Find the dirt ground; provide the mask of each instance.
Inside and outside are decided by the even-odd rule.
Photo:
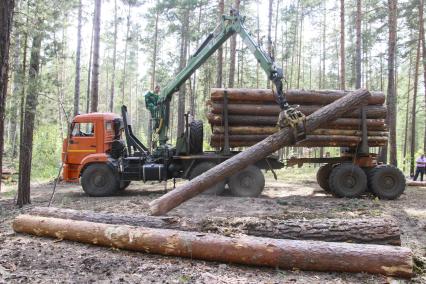
[[[94,246],[71,242],[36,237],[14,233],[11,228],[11,222],[16,215],[28,211],[34,206],[46,206],[51,192],[52,184],[41,184],[32,187],[32,205],[20,210],[13,205],[13,196],[0,198],[0,283],[34,283],[79,282],[170,283],[408,283],[408,281],[378,275],[341,273],[329,273],[294,271],[254,267],[161,256]],[[426,188],[416,187],[408,187],[404,194],[396,201],[380,201],[371,197],[359,199],[337,199],[321,191],[313,177],[304,181],[268,180],[264,193],[260,198],[250,198],[199,196],[183,204],[169,213],[171,215],[198,219],[215,216],[225,217],[260,216],[270,216],[283,219],[302,218],[344,218],[393,216],[400,222],[403,245],[412,249],[416,259],[425,260],[426,254]],[[94,198],[86,196],[78,185],[60,184],[52,206],[108,212],[120,212],[146,214],[148,209],[148,203],[162,194],[163,185],[153,184],[133,183],[125,192],[118,196],[103,198]],[[419,272],[411,281],[415,283],[426,283],[426,274]]]

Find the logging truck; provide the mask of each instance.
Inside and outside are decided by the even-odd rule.
[[[80,182],[84,191],[91,196],[108,196],[123,190],[133,181],[165,181],[178,178],[190,180],[228,159],[239,152],[231,150],[236,147],[253,145],[253,138],[248,145],[235,143],[232,134],[235,118],[227,104],[232,100],[231,89],[222,91],[220,124],[215,124],[221,133],[218,139],[212,138],[211,143],[218,151],[203,151],[203,121],[185,119],[185,131],[177,140],[175,146],[168,144],[168,134],[171,98],[185,81],[232,35],[238,34],[253,54],[268,77],[273,82],[275,89],[268,100],[274,104],[271,109],[279,112],[279,120],[274,113],[273,121],[262,119],[256,119],[256,123],[267,120],[275,128],[278,120],[278,125],[293,125],[304,119],[304,114],[295,107],[289,105],[283,89],[283,70],[276,65],[272,58],[257,45],[244,25],[244,18],[232,9],[230,15],[223,15],[221,23],[206,39],[188,61],[188,63],[160,93],[158,104],[152,118],[153,131],[157,145],[153,150],[149,149],[134,135],[128,115],[126,106],[122,106],[121,116],[111,113],[94,113],[78,115],[72,121],[68,137],[64,140],[62,158],[64,166],[62,173],[63,180],[70,182]],[[322,188],[340,197],[357,197],[363,194],[369,189],[381,199],[396,199],[405,190],[405,178],[397,168],[385,165],[378,165],[375,155],[369,152],[366,111],[363,107],[358,125],[362,126],[352,146],[339,157],[303,161],[308,162],[325,163],[318,172],[317,181]],[[265,179],[262,170],[271,170],[276,178],[274,170],[282,168],[286,165],[275,156],[267,156],[226,179],[216,184],[204,192],[210,194],[222,194],[227,186],[233,196],[258,197],[264,189]],[[309,138],[303,130],[294,132],[294,143],[303,143],[307,138],[309,143],[304,146],[323,146],[315,140],[309,142]],[[340,98],[344,93],[335,95]],[[288,165],[295,161],[288,161]]]

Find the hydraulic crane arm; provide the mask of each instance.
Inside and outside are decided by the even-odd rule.
[[[255,42],[249,32],[244,25],[244,17],[240,16],[237,10],[231,10],[230,15],[222,15],[222,22],[206,39],[188,61],[187,66],[180,71],[173,80],[160,92],[158,117],[154,118],[157,120],[157,129],[156,131],[159,135],[160,144],[165,144],[167,140],[166,133],[168,128],[169,116],[169,104],[173,94],[178,91],[181,85],[230,37],[235,34],[239,34],[244,42],[260,64],[261,68],[265,71],[268,77],[274,84],[276,88],[275,94],[277,103],[279,104],[282,110],[288,110],[289,106],[285,98],[283,91],[283,70],[277,66],[269,55],[261,49],[259,45]],[[291,112],[289,117],[291,120],[293,112]]]

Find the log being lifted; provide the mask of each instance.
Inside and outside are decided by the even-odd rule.
[[[293,139],[294,129],[289,127],[285,127],[267,138],[221,163],[209,170],[155,200],[149,203],[151,215],[163,215],[180,204],[204,191],[210,187],[240,171],[249,165],[251,165],[283,147],[292,145],[294,141]],[[308,116],[304,124],[307,133],[311,132],[323,125],[339,117],[344,113],[352,110],[366,103],[371,94],[366,90],[362,88],[339,99]]]
[[[164,255],[176,256],[210,261],[272,267],[274,268],[322,271],[353,272],[363,272],[401,277],[411,277],[413,273],[412,252],[407,248],[391,246],[309,241],[287,240],[282,240],[245,236],[234,238],[227,237],[216,234],[136,227],[121,225],[116,225],[25,215],[20,215],[13,221],[13,229],[17,232],[62,239],[97,245]]]
[[[260,126],[275,127],[277,122],[278,116],[260,116],[238,115],[228,115],[228,121],[230,126]],[[326,123],[327,124],[322,126],[328,129],[338,129],[357,130],[361,130],[361,119],[353,118],[338,118],[333,121]],[[379,131],[386,131],[385,120],[383,119],[366,119],[368,130]],[[213,114],[208,112],[207,116],[209,123],[213,126],[223,126],[224,123],[221,115]]]
[[[240,88],[242,89],[234,88],[230,89],[220,88],[211,88],[211,100],[215,102],[223,102],[224,93],[227,92],[228,99],[232,104],[232,101],[247,102],[257,102],[268,103],[266,102],[274,103],[276,102],[271,89],[248,89]],[[285,91],[286,98],[289,104],[299,104],[303,105],[308,104],[312,104],[323,105],[331,103],[352,92],[351,91],[331,90],[303,90],[291,89]],[[368,105],[383,105],[385,101],[385,96],[383,92],[371,92],[371,95],[368,100]]]
[[[280,112],[280,107],[277,105],[248,104],[234,104],[230,103],[227,108],[230,115],[240,115],[263,116],[278,116]],[[385,106],[380,106],[373,105],[369,106],[365,106],[366,113],[367,117],[372,119],[376,118],[385,119],[387,112]],[[306,115],[311,114],[322,107],[321,105],[300,105],[297,109]],[[223,114],[223,104],[217,103],[212,103],[210,109],[211,107],[211,113],[216,114]],[[360,118],[361,110],[354,110],[343,115],[344,118]]]
[[[178,217],[156,216],[151,216],[117,213],[104,213],[49,207],[36,207],[31,210],[30,214],[39,216],[109,224],[139,226],[152,228],[173,229],[187,231],[193,231],[223,233],[242,234],[281,239],[318,240],[322,241],[401,245],[400,232],[397,222],[393,219],[388,218],[352,219],[335,219],[285,220],[270,218],[256,218],[252,217],[238,218],[224,218],[218,217],[195,221]]]

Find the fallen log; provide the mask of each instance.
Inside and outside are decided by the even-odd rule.
[[[426,187],[426,181],[419,181],[407,180],[406,183],[408,186],[415,186]]]
[[[217,183],[229,177],[250,165],[262,159],[272,153],[285,146],[294,144],[293,135],[295,129],[286,127],[244,151],[226,160],[220,164],[162,196],[150,202],[150,211],[152,215],[163,215],[180,204],[202,192]],[[371,93],[364,89],[360,89],[324,107],[307,117],[304,124],[306,132],[310,132],[335,119],[346,112],[354,109],[366,102]]]
[[[229,129],[229,135],[270,135],[278,131],[278,127],[270,127],[248,126],[230,126]],[[317,129],[309,134],[318,135],[336,135],[357,136],[362,136],[362,130],[355,130],[333,129]],[[387,137],[389,132],[383,131],[368,131],[367,134],[369,136],[380,136]],[[213,134],[225,134],[224,127],[220,126],[213,126],[212,131]]]
[[[239,115],[262,116],[278,116],[280,112],[280,107],[277,105],[243,104],[234,104],[230,103],[232,104],[228,104],[228,114],[233,115]],[[367,118],[376,118],[385,119],[387,112],[385,106],[380,106],[373,105],[369,106],[365,106]],[[316,111],[322,107],[321,105],[300,105],[297,109],[306,115],[312,114],[315,110]],[[222,114],[224,110],[223,108],[223,104],[219,103],[213,103],[210,108],[212,114]],[[355,110],[351,112],[346,113],[341,117],[350,118],[360,118],[360,110]]]
[[[230,126],[260,126],[275,127],[279,116],[259,116],[237,115],[228,115],[228,122]],[[353,118],[338,118],[322,126],[323,128],[332,129],[337,129],[360,130],[361,128],[361,119]],[[385,123],[385,119],[366,119],[368,130],[380,131],[384,131],[387,129]],[[222,115],[207,113],[208,122],[213,126],[223,126],[224,122],[223,121]]]
[[[270,218],[257,218],[253,217],[237,218],[226,218],[216,217],[195,221],[181,217],[149,216],[132,214],[96,212],[84,210],[78,210],[50,207],[36,207],[29,211],[31,215],[71,220],[120,225],[140,226],[152,228],[173,229],[187,231],[211,232],[228,235],[233,234],[244,234],[270,238],[302,240],[316,240],[332,242],[342,242],[401,245],[400,232],[398,224],[394,219],[387,218],[351,219],[337,219],[285,220]]]
[[[331,90],[303,90],[291,89],[285,91],[286,98],[289,104],[299,104],[303,105],[308,104],[314,104],[323,105],[331,103],[352,92],[351,91]],[[221,88],[211,88],[211,100],[215,102],[223,102],[223,97],[226,89],[229,102],[236,101],[249,101],[267,103],[265,102],[275,103],[276,101],[271,89],[255,89],[233,88],[229,89]],[[383,92],[370,92],[371,96],[368,100],[367,105],[383,105],[385,101],[385,96]]]
[[[352,272],[356,273],[362,272],[409,278],[413,273],[413,265],[411,249],[401,247],[365,244],[358,244],[312,241],[282,240],[245,236],[237,238],[232,238],[214,234],[117,225],[25,215],[20,215],[13,221],[13,228],[16,232],[80,242],[97,245],[171,256],[175,256],[212,261],[279,268],[321,271]]]

